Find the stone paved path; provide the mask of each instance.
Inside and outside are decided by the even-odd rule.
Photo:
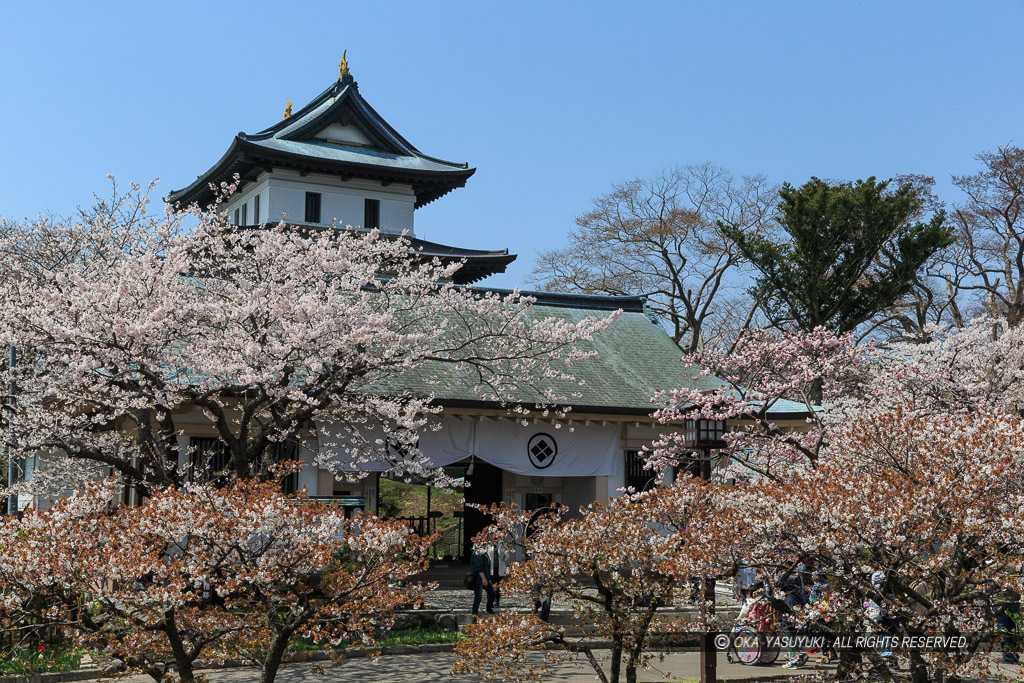
[[[321,677],[309,673],[309,664],[297,664],[284,667],[276,678],[279,683],[298,683],[308,681],[317,681],[323,683],[371,683],[376,682],[399,683],[469,683],[479,680],[474,676],[450,677],[448,673],[454,660],[453,653],[431,653],[427,654],[382,656],[375,660],[354,659],[338,664],[325,662],[325,675]],[[669,655],[663,662],[654,662],[658,669],[640,673],[638,681],[649,682],[670,680],[675,681],[695,679],[699,674],[699,653],[687,652]],[[720,656],[718,671],[720,680],[753,680],[766,676],[773,678],[788,674],[811,674],[815,671],[810,664],[797,671],[787,671],[779,665],[750,667],[728,663]],[[591,683],[596,680],[593,670],[585,663],[570,663],[559,666],[542,679],[554,683]],[[211,683],[246,683],[259,680],[259,671],[254,668],[240,668],[205,671]],[[126,683],[153,683],[151,678],[138,676],[118,679]],[[823,671],[834,671],[834,665],[822,666]]]
[[[457,586],[442,585],[427,593],[426,603],[437,608],[470,611],[473,599],[473,592],[465,589],[461,585]],[[519,596],[510,593],[502,596],[502,606],[506,608],[529,609],[531,601]],[[733,599],[731,589],[724,586],[716,586],[716,602],[721,607],[730,607],[737,606],[737,602]],[[572,611],[572,602],[563,599],[559,596],[553,600],[552,609],[558,611]],[[688,604],[684,602],[679,605]]]
[[[311,680],[320,683],[469,683],[479,680],[473,676],[452,677],[447,675],[455,656],[451,653],[432,653],[428,654],[382,656],[376,660],[353,659],[340,664],[325,662],[325,674],[321,676],[311,673],[309,664],[288,665],[281,670],[276,681],[280,683],[304,683]],[[728,663],[720,656],[718,669],[719,681],[743,681],[800,679],[806,676],[808,681],[814,680],[815,666],[823,673],[834,673],[835,665],[809,665],[794,671],[783,669],[780,664],[767,667],[750,667]],[[687,652],[668,655],[663,662],[656,662],[657,669],[639,673],[639,681],[646,683],[657,681],[691,681],[697,678],[699,671],[699,653]],[[589,666],[577,663],[560,665],[544,678],[545,683],[592,683],[596,678]],[[250,683],[258,680],[259,672],[256,668],[215,669],[204,672],[212,683]],[[986,679],[973,683],[986,683],[990,681],[1024,681],[1024,667],[999,664],[998,671],[1003,677]],[[116,679],[125,683],[153,683],[150,677],[136,676]]]

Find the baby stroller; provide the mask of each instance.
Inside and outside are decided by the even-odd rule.
[[[737,661],[745,665],[752,665],[756,664],[769,665],[775,662],[780,654],[778,648],[769,646],[765,633],[772,630],[771,623],[772,611],[769,598],[763,596],[749,600],[742,608],[736,624],[730,633],[729,645],[726,649],[726,657],[729,662]]]

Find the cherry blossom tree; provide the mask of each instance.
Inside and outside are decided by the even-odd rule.
[[[51,493],[97,472],[113,471],[147,494],[189,479],[189,457],[178,438],[192,413],[201,412],[225,447],[224,460],[205,463],[210,477],[267,477],[274,460],[296,456],[296,446],[323,419],[343,424],[347,435],[332,451],[345,453],[340,462],[320,449],[315,462],[340,474],[373,460],[380,466],[419,473],[424,467],[415,446],[416,431],[430,426],[435,388],[454,385],[471,387],[481,398],[525,406],[558,404],[573,393],[571,363],[589,354],[581,347],[615,317],[575,321],[537,314],[529,297],[479,292],[450,283],[460,264],[418,258],[405,238],[349,229],[310,230],[282,224],[266,230],[231,227],[218,208],[235,187],[225,185],[211,210],[169,208],[157,219],[146,212],[147,192],[135,187],[73,223],[35,222],[4,225],[0,233],[0,344],[14,346],[23,360],[13,371],[19,400],[10,416],[7,442],[16,457],[40,457],[46,463],[34,476],[36,490]],[[399,460],[388,454],[389,442],[405,456]]]
[[[850,334],[838,335],[822,328],[807,333],[794,333],[757,329],[744,331],[732,352],[712,348],[684,357],[685,362],[723,381],[721,387],[711,393],[687,386],[660,393],[653,399],[660,407],[654,414],[663,424],[676,427],[686,420],[715,420],[738,424],[738,428],[725,434],[725,447],[716,454],[721,475],[743,477],[752,474],[779,480],[789,468],[817,463],[826,440],[828,412],[821,409],[822,397],[833,400],[857,386],[867,358],[872,354],[872,346],[854,346]],[[647,465],[659,471],[679,466],[697,457],[707,457],[693,449],[685,432],[667,432],[655,443]],[[770,416],[780,412],[801,413],[806,416],[806,428],[797,430],[780,427]]]
[[[822,330],[800,335],[754,330],[742,339],[737,355],[704,353],[686,358],[726,381],[720,391],[708,393],[682,389],[659,396],[661,421],[670,427],[686,419],[728,420],[733,427],[717,457],[723,475],[738,474],[737,487],[725,491],[721,506],[748,530],[741,540],[726,541],[722,553],[740,555],[770,574],[786,576],[800,561],[827,573],[834,605],[830,628],[835,632],[860,632],[871,618],[863,604],[879,605],[886,618],[902,624],[907,635],[964,633],[971,645],[962,653],[910,653],[914,680],[935,680],[984,667],[988,660],[979,653],[982,638],[992,635],[993,610],[1002,594],[1019,592],[1024,549],[1016,529],[1022,510],[1020,469],[1024,430],[1020,415],[1022,348],[1020,334],[1001,319],[980,318],[953,329],[929,328],[926,343],[895,343],[883,348],[853,345],[849,336],[838,337]],[[657,443],[649,463],[660,470],[701,456],[683,434],[670,434]],[[805,413],[807,426],[781,428],[770,417],[786,405]],[[884,662],[869,652],[864,660],[845,662],[846,667],[871,669],[870,678],[884,674]],[[821,629],[811,613],[794,615]],[[882,574],[888,577],[881,586],[871,579]],[[820,385],[822,401],[815,401],[815,384]]]
[[[719,542],[728,525],[719,517],[721,486],[687,477],[670,486],[581,508],[579,518],[564,518],[565,509],[532,517],[528,511],[497,506],[488,510],[496,521],[479,539],[518,545],[528,558],[513,565],[501,589],[530,598],[551,593],[556,599],[571,600],[576,606],[572,619],[578,638],[534,615],[506,612],[467,628],[469,639],[456,646],[460,657],[454,672],[473,672],[489,680],[539,680],[550,663],[584,656],[603,683],[636,682],[637,671],[650,663],[652,645],[669,648],[681,629],[709,630],[714,616],[704,610],[700,621],[687,624],[658,615],[657,608],[689,591],[690,577],[721,574],[731,560]],[[607,673],[585,639],[607,640],[611,651]],[[529,653],[535,648],[544,648],[543,663]]]
[[[978,409],[1020,415],[1024,402],[1024,334],[1019,327],[1012,327],[1005,318],[982,316],[953,328],[927,327],[929,341],[921,343],[902,342],[889,345],[870,368],[870,376],[864,380],[865,396],[870,396],[873,407],[884,406],[889,409],[900,407],[922,413],[961,412]]]
[[[980,317],[953,328],[927,326],[927,342],[897,342],[878,349],[871,343],[855,345],[850,334],[838,336],[822,328],[809,333],[789,333],[757,329],[743,334],[734,353],[711,349],[684,357],[685,361],[724,382],[718,391],[708,392],[685,386],[655,396],[659,409],[655,414],[664,425],[676,426],[686,419],[725,420],[734,426],[725,436],[725,447],[716,454],[720,475],[742,477],[751,473],[781,481],[787,470],[817,463],[825,454],[830,430],[867,413],[901,410],[909,414],[938,414],[980,410],[1018,414],[1024,403],[1024,334],[1000,318]],[[666,433],[654,446],[648,465],[659,470],[682,465],[701,454],[695,452],[684,431]],[[805,425],[781,427],[771,415],[785,412],[803,414]]]
[[[4,553],[0,563],[1,608],[5,621],[16,628],[28,617],[61,626],[80,645],[110,652],[133,670],[143,671],[161,682],[172,668],[183,682],[196,681],[195,663],[247,657],[262,668],[261,682],[271,683],[298,634],[326,647],[343,643],[354,646],[371,644],[379,631],[388,628],[399,605],[420,603],[423,587],[411,583],[395,585],[425,567],[429,538],[414,537],[403,523],[363,515],[346,521],[343,509],[283,496],[274,483],[240,482],[222,489],[200,484],[159,492],[141,505],[107,512],[114,480],[65,498],[47,510],[28,513],[22,521],[7,517],[0,530]]]
[[[61,625],[75,644],[108,652],[132,670],[144,672],[159,681],[174,667],[182,681],[194,681],[193,664],[201,654],[212,662],[225,655],[226,637],[246,625],[224,610],[212,607],[203,609],[203,591],[211,572],[201,563],[188,572],[181,553],[167,554],[167,536],[150,523],[165,524],[170,518],[158,519],[151,514],[163,501],[149,501],[145,507],[109,514],[116,482],[111,480],[66,497],[47,510],[27,512],[23,520],[8,516],[0,530],[5,551],[0,576],[4,596],[3,613],[6,629],[23,629],[30,623]]]
[[[731,503],[746,512],[750,522],[746,530],[754,542],[752,560],[764,567],[785,572],[799,560],[828,576],[830,605],[828,625],[817,621],[816,607],[798,611],[799,620],[824,633],[862,632],[881,615],[901,627],[906,636],[965,636],[968,646],[957,652],[909,651],[912,681],[931,681],[983,670],[989,662],[977,650],[993,633],[993,614],[1004,591],[1023,591],[1024,541],[1018,524],[1024,509],[1024,485],[1019,474],[1024,460],[1024,425],[1019,418],[978,412],[916,416],[896,411],[872,414],[834,429],[830,436],[829,455],[818,468],[797,472],[782,486],[770,481],[735,490]],[[847,665],[876,681],[889,677],[886,668],[871,651],[864,661],[850,659]]]

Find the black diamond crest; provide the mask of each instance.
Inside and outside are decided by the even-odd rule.
[[[527,453],[533,465],[538,469],[544,469],[551,465],[555,460],[558,454],[558,448],[557,443],[554,438],[547,434],[543,433],[537,433],[529,441],[527,445]]]
[[[535,458],[537,460],[542,463],[550,457],[553,453],[553,451],[549,444],[545,441],[541,440],[532,447],[531,451]]]

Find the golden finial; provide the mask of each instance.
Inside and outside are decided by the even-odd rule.
[[[286,107],[284,113],[283,118],[286,119],[290,117],[292,112],[292,104],[289,99],[286,99]]]
[[[350,74],[348,63],[346,57],[347,49],[343,51],[343,55],[341,60],[339,63],[339,80],[344,76]]]

